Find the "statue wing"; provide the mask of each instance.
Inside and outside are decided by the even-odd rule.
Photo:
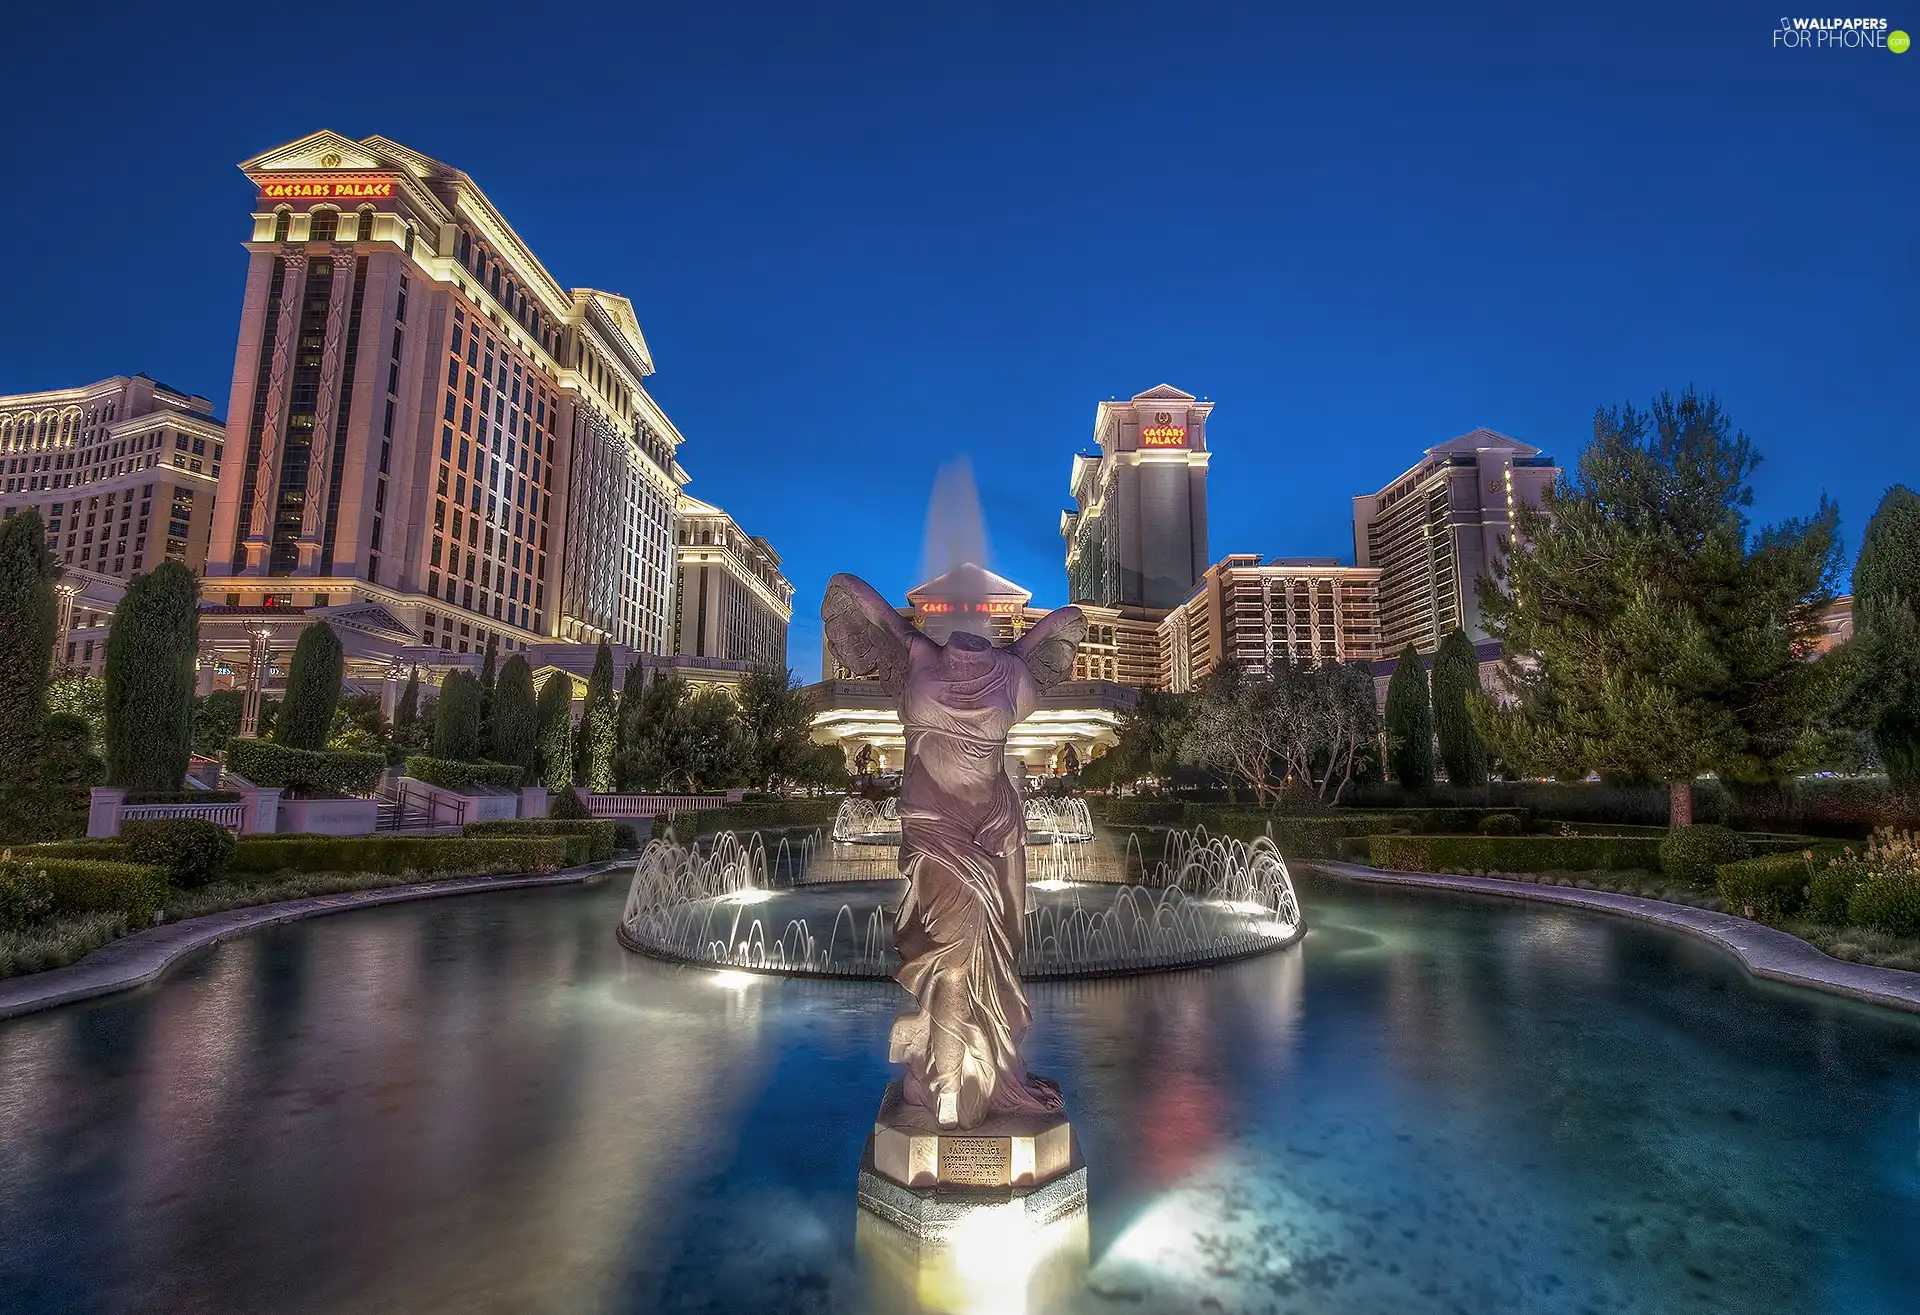
[[[881,685],[897,698],[904,688],[912,643],[924,639],[876,590],[859,578],[842,572],[831,578],[824,598],[821,613],[828,645],[841,664],[863,677],[877,672]]]
[[[1075,652],[1087,629],[1085,617],[1077,607],[1067,606],[1052,610],[1016,641],[1012,650],[1027,664],[1041,694],[1070,676]]]

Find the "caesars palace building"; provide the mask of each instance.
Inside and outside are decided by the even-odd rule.
[[[60,625],[74,662],[104,648],[104,622],[129,576],[168,555],[202,571],[201,688],[277,678],[301,628],[324,618],[344,642],[350,681],[391,698],[414,668],[433,684],[449,669],[478,664],[489,646],[584,678],[599,640],[615,647],[617,679],[636,661],[716,684],[736,683],[750,662],[783,664],[792,592],[767,541],[743,533],[722,510],[686,496],[680,433],[644,388],[654,362],[630,300],[609,291],[561,286],[467,174],[378,135],[357,141],[323,130],[241,164],[257,195],[246,243],[248,265],[226,418],[141,376],[1,402],[0,443],[9,457],[5,512],[37,507],[71,584]]]

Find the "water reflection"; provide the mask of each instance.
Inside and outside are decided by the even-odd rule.
[[[721,977],[623,953],[610,934],[623,891],[511,894],[371,911],[287,928],[218,947],[156,989],[0,1025],[0,1310],[13,1311],[864,1311],[875,1303],[855,1242],[854,1173],[886,1077],[885,1026],[906,999],[892,984]],[[1091,1272],[1060,1309],[1191,1311],[1210,1298],[1228,1309],[1894,1312],[1920,1287],[1919,1027],[1848,1003],[1751,985],[1723,956],[1641,927],[1562,912],[1379,892],[1309,889],[1307,941],[1266,960],[1154,977],[1036,984],[1029,1062],[1062,1083],[1091,1174]]]

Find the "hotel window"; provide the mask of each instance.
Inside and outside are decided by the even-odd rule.
[[[337,211],[329,208],[320,208],[311,212],[309,237],[310,241],[332,241],[336,237],[339,216]]]
[[[289,235],[291,212],[286,208],[281,208],[275,212],[275,226],[273,232],[273,240],[280,242],[288,241]]]

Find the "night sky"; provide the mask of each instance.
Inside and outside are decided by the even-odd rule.
[[[0,392],[32,390],[139,371],[227,406],[252,193],[235,163],[316,129],[389,136],[471,173],[564,285],[614,289],[633,299],[660,373],[648,385],[682,431],[691,491],[774,541],[798,590],[789,661],[805,680],[818,675],[818,602],[827,575],[851,568],[897,598],[916,581],[927,498],[937,467],[965,454],[977,470],[995,566],[1050,604],[1065,601],[1057,523],[1072,451],[1089,443],[1095,402],[1167,382],[1213,400],[1212,551],[1352,557],[1350,496],[1379,487],[1434,444],[1484,424],[1573,459],[1597,407],[1692,383],[1717,393],[1764,452],[1755,513],[1762,520],[1809,512],[1823,488],[1838,500],[1850,549],[1886,485],[1920,480],[1912,397],[1920,358],[1920,51],[1775,50],[1776,12],[1751,5],[1584,5],[1552,17],[1529,5],[915,5],[880,5],[244,6],[37,5],[11,14],[0,60],[6,120],[0,164]],[[1890,20],[1920,35],[1920,4]]]

